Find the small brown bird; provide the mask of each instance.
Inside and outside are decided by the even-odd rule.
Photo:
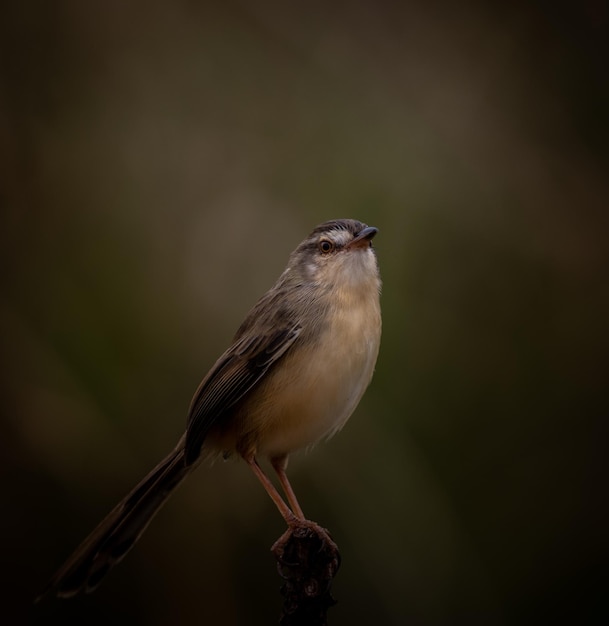
[[[49,582],[40,599],[50,593],[64,598],[95,589],[109,570],[127,554],[172,492],[207,456],[239,454],[261,482],[290,527],[306,521],[286,474],[288,454],[337,433],[351,415],[372,378],[381,337],[380,280],[376,255],[371,242],[378,229],[348,218],[321,223],[291,254],[286,268],[275,284],[249,312],[228,349],[219,358],[199,386],[190,405],[186,431],[174,449],[96,527]],[[268,457],[287,497],[287,504],[257,463],[259,457]]]

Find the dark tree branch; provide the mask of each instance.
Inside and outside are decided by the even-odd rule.
[[[340,565],[340,556],[337,545],[331,539],[327,531],[312,522],[304,522],[299,525],[288,529],[276,542],[271,550],[277,561],[277,569],[284,582],[281,588],[281,593],[284,598],[282,614],[279,622],[280,626],[327,626],[327,610],[336,603],[330,592],[332,581]]]

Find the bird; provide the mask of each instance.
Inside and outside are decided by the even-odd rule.
[[[338,432],[354,411],[373,376],[381,339],[380,278],[376,252],[371,243],[378,230],[355,219],[333,219],[316,226],[291,254],[286,267],[274,285],[253,306],[238,329],[228,349],[217,359],[194,393],[188,412],[186,430],[172,451],[133,488],[94,529],[53,576],[37,600],[52,596],[67,598],[96,589],[111,568],[126,556],[170,495],[206,458],[239,456],[253,472],[275,504],[289,528],[308,523],[286,474],[289,455],[297,450],[306,449]],[[260,458],[268,458],[284,492],[287,503],[258,463]]]

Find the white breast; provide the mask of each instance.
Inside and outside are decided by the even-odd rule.
[[[351,296],[337,301],[330,317],[331,322],[315,342],[295,350],[287,356],[270,378],[261,396],[260,410],[254,418],[260,434],[257,438],[257,453],[270,456],[279,456],[301,448],[310,446],[325,437],[331,436],[343,426],[358,404],[371,379],[379,350],[381,326],[378,285],[364,290],[350,290]]]

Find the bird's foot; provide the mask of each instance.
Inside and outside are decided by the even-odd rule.
[[[337,545],[330,536],[329,531],[313,521],[295,518],[289,522],[288,528],[273,545],[271,550],[280,565],[288,566],[310,560],[311,558],[320,559],[326,563],[326,567],[332,572],[331,577],[337,571],[340,564],[340,556]]]

